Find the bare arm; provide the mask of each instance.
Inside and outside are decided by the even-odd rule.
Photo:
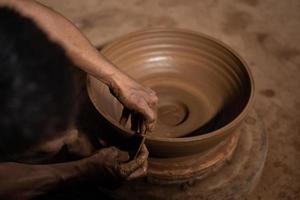
[[[145,121],[144,132],[147,128],[150,132],[154,125],[156,118],[156,105],[158,100],[154,91],[149,88],[146,88],[136,82],[117,68],[103,57],[91,44],[83,34],[68,20],[61,15],[49,8],[31,0],[0,0],[0,5],[12,7],[23,15],[33,19],[46,33],[52,40],[60,44],[66,51],[68,55],[76,65],[89,74],[95,77],[99,80],[103,82],[111,88],[114,94],[122,104],[130,110],[141,113]]]
[[[83,34],[68,20],[58,13],[47,7],[37,2],[29,0],[0,0],[1,4],[3,5],[12,7],[23,15],[28,17],[34,20],[47,34],[52,40],[58,43],[63,46],[67,53],[74,63],[78,65],[81,69],[94,76],[108,85],[114,84],[115,79],[122,74],[120,71],[105,59],[103,57],[91,44]]]
[[[148,152],[144,145],[144,147],[137,159],[127,162],[129,158],[127,153],[120,151],[114,147],[102,149],[90,157],[77,161],[56,164],[42,165],[33,165],[10,162],[0,163],[0,199],[30,199],[36,196],[44,194],[52,190],[63,187],[71,183],[83,181],[89,181],[93,180],[100,184],[107,186],[108,182],[137,178],[145,175],[147,170],[147,162]]]

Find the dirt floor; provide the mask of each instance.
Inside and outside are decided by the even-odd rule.
[[[40,0],[40,1],[58,11],[75,23],[86,35],[95,46],[100,46],[126,33],[149,27],[175,27],[184,28],[204,33],[219,39],[234,48],[248,63],[254,75],[256,83],[256,95],[255,106],[260,117],[263,121],[269,137],[269,151],[264,171],[258,185],[248,200],[295,200],[300,199],[300,96],[300,84],[300,0],[279,1],[269,0],[229,0],[225,1],[215,0],[132,0],[62,0]]]

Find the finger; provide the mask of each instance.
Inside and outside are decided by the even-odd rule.
[[[151,131],[153,127],[154,126],[149,126],[149,123],[150,125],[155,123],[156,119],[156,114],[155,110],[150,108],[148,104],[144,101],[142,101],[139,106],[138,110],[144,117],[146,126],[149,131]]]
[[[152,96],[157,96],[156,92],[152,89],[149,87],[145,87],[148,94]]]
[[[141,118],[139,122],[139,132],[140,130],[139,134],[141,135],[145,135],[147,130],[146,127],[145,120],[143,116],[141,114],[140,118]]]
[[[147,101],[150,107],[154,109],[157,107],[158,103],[158,97],[155,95],[151,95],[150,99],[147,100],[149,101]]]
[[[136,159],[141,161],[139,162],[144,162],[148,159],[149,153],[149,152],[145,144],[143,144],[140,150],[140,152],[137,157]]]
[[[121,151],[119,149],[118,154],[118,159],[117,157],[118,162],[122,163],[127,162],[130,158],[129,154],[127,153],[129,152]]]
[[[136,165],[135,162],[132,161],[127,163],[121,164],[119,166],[119,170],[124,177],[128,177],[131,174],[136,170],[137,170],[137,167],[138,169],[140,165]]]
[[[152,132],[153,131],[156,124],[156,121],[149,123],[145,123],[145,127],[146,131],[144,132]]]
[[[149,98],[147,98],[147,102],[151,108],[155,108],[157,106],[158,102],[158,97],[155,91],[150,88],[148,88],[148,91],[147,89],[149,96]]]
[[[119,122],[122,126],[126,126],[126,124],[129,118],[130,114],[130,110],[128,108],[124,107],[122,111],[121,117],[119,121]]]
[[[129,175],[139,168],[139,167],[143,165],[144,162],[147,162],[148,155],[148,151],[145,145],[143,145],[141,149],[140,153],[137,158],[127,163],[121,164],[120,167],[119,167],[123,174],[125,174]]]
[[[117,148],[113,146],[114,147],[109,147],[103,148],[97,151],[97,154],[101,157],[109,156],[114,158],[117,157],[118,157],[118,150]]]
[[[147,161],[145,162],[144,163],[141,168],[138,168],[138,169],[128,176],[127,180],[133,180],[133,179],[145,177],[147,174],[148,167],[148,163]]]

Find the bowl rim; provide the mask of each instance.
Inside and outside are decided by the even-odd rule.
[[[114,45],[125,39],[142,33],[161,32],[161,31],[170,32],[170,31],[175,32],[181,33],[190,34],[207,39],[219,45],[227,50],[235,57],[241,62],[246,71],[250,81],[250,94],[246,104],[240,113],[231,121],[224,126],[216,130],[197,136],[186,137],[178,138],[167,138],[155,136],[146,136],[147,140],[150,141],[168,142],[175,143],[190,142],[202,140],[207,140],[213,137],[223,135],[227,131],[233,128],[239,124],[245,118],[254,102],[255,87],[254,80],[252,73],[246,61],[234,50],[230,46],[223,42],[215,38],[205,34],[190,30],[178,28],[146,28],[126,34],[112,41],[105,45],[100,51],[102,53],[106,51]],[[125,128],[119,124],[114,122],[116,121],[111,117],[103,112],[101,108],[96,104],[90,88],[90,83],[89,83],[91,75],[87,75],[87,86],[88,95],[92,102],[95,107],[102,116],[111,124],[116,128],[120,130],[125,133],[132,135],[134,132]],[[104,57],[106,56],[102,54]]]

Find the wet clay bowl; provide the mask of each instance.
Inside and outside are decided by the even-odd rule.
[[[248,68],[238,55],[225,45],[217,40],[201,34],[183,30],[173,29],[150,29],[127,35],[113,42],[102,49],[102,54],[124,72],[142,84],[155,90],[159,98],[157,126],[153,132],[148,134],[146,142],[152,156],[165,157],[183,156],[207,151],[216,146],[235,131],[247,113],[253,98],[253,80]],[[89,75],[87,83],[88,91],[91,100],[102,116],[106,119],[116,132],[127,134],[131,132],[128,126],[123,128],[118,122],[121,116],[122,106],[111,94],[107,86]]]

